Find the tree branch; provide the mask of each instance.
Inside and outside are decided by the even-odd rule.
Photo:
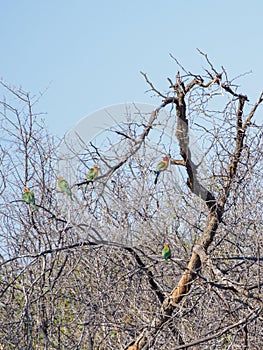
[[[243,141],[245,133],[242,122],[242,118],[244,105],[248,100],[246,96],[238,95],[239,101],[237,116],[237,125],[236,146],[231,159],[228,169],[228,178],[225,183],[226,192],[224,197],[218,204],[213,194],[199,183],[197,176],[197,166],[193,163],[189,143],[189,129],[186,114],[185,94],[197,84],[204,87],[208,87],[215,82],[221,84],[221,75],[217,73],[206,56],[207,60],[216,76],[209,84],[203,85],[203,81],[199,79],[195,79],[185,87],[180,86],[180,79],[177,78],[175,89],[177,96],[175,103],[176,107],[177,124],[176,135],[180,149],[180,154],[183,160],[182,164],[185,165],[188,176],[187,185],[193,193],[202,198],[205,202],[209,211],[208,216],[208,221],[199,243],[205,253],[213,240],[224,212],[224,208],[228,197],[228,190],[234,176],[235,176],[243,147]],[[155,316],[148,327],[143,330],[137,338],[126,349],[130,350],[134,349],[138,350],[143,349],[145,345],[149,343],[151,338],[154,338],[164,323],[169,320],[177,304],[187,295],[194,280],[197,276],[197,272],[201,267],[201,259],[198,251],[194,249],[186,270],[184,272],[176,287],[164,301],[162,305],[160,315]],[[253,115],[257,107],[262,100],[262,94],[251,112]],[[247,317],[234,325],[234,327],[246,322]],[[176,349],[186,348],[185,344]],[[233,90],[225,89],[233,95]],[[225,333],[232,327],[226,328]],[[171,103],[168,100],[166,104]],[[216,336],[220,336],[219,332]],[[208,340],[207,337],[204,341]]]
[[[261,313],[262,309],[263,308],[257,308],[257,309],[250,312],[247,316],[235,323],[219,331],[212,335],[201,338],[189,343],[187,343],[184,345],[182,345],[174,347],[174,350],[185,349],[196,345],[201,344],[210,340],[215,339],[220,337],[224,334],[229,332],[230,330],[252,321],[254,319]]]

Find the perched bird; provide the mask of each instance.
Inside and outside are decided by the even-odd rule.
[[[87,175],[86,176],[87,180],[94,180],[98,175],[99,170],[98,166],[95,165],[91,168],[90,169]]]
[[[156,176],[154,183],[156,186],[158,179],[158,178],[161,172],[167,169],[169,165],[170,161],[170,155],[166,155],[168,156],[163,157],[161,161],[158,164],[155,172]]]
[[[26,204],[30,205],[31,204],[33,205],[35,210],[38,210],[38,208],[35,203],[35,197],[33,191],[32,193],[28,187],[25,187],[23,195],[23,198],[26,203]]]
[[[168,260],[171,256],[171,251],[168,243],[167,242],[164,246],[164,247],[162,251],[162,255],[164,258],[166,263],[168,263]]]
[[[67,181],[61,176],[57,179],[57,188],[61,191],[65,193],[70,196],[72,195],[71,190]]]

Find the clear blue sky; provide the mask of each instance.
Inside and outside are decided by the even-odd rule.
[[[242,86],[241,92],[247,93],[251,99],[256,99],[263,86],[263,54],[262,43],[263,31],[262,22],[263,4],[261,0],[249,1],[226,0],[216,1],[209,0],[203,1],[190,0],[185,1],[111,0],[92,1],[86,0],[47,0],[43,1],[31,0],[0,0],[1,9],[0,18],[1,47],[0,64],[0,76],[8,83],[22,87],[33,94],[48,89],[37,107],[37,111],[46,112],[46,122],[52,134],[61,136],[82,118],[100,108],[117,103],[132,102],[158,103],[158,100],[145,93],[148,88],[139,72],[144,70],[160,89],[166,89],[168,85],[166,80],[167,76],[174,77],[177,69],[174,61],[170,59],[169,53],[173,54],[190,70],[199,74],[204,62],[196,51],[197,47],[209,54],[210,58],[219,68],[223,64],[231,77],[252,70],[253,74],[238,81]]]

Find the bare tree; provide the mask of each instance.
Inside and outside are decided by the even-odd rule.
[[[127,116],[127,123],[108,129],[103,136],[87,145],[81,140],[83,150],[74,156],[74,181],[71,185],[72,197],[56,190],[57,171],[59,141],[49,135],[40,119],[33,111],[37,98],[1,82],[4,96],[1,101],[0,210],[1,239],[0,306],[0,343],[3,349],[221,349],[262,349],[262,256],[262,128],[257,112],[263,99],[262,92],[256,102],[251,102],[228,77],[223,66],[218,72],[205,53],[200,52],[208,67],[201,76],[188,71],[172,56],[179,70],[174,80],[169,78],[169,90],[165,94],[159,91],[144,72],[142,73],[151,91],[160,97],[162,103],[148,115],[140,113],[132,120]],[[166,154],[170,154],[170,164],[154,184],[156,165]],[[25,186],[34,193],[38,210],[22,201],[22,193]],[[100,167],[99,177],[91,181],[86,179],[86,173],[94,163]],[[169,242],[173,255],[166,265],[161,255],[163,244]]]

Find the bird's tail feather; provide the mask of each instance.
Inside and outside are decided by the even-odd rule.
[[[38,211],[39,210],[36,204],[33,204],[35,210]]]
[[[156,177],[154,183],[156,186],[158,179],[158,178],[160,174],[160,172],[159,171],[155,171],[156,175]]]

